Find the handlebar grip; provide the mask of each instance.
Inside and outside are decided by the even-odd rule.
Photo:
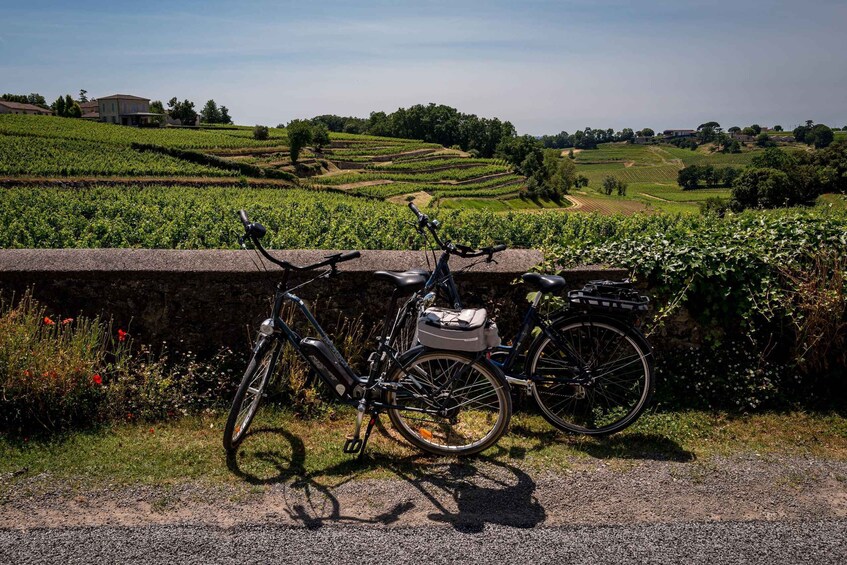
[[[353,251],[340,255],[337,262],[342,262],[358,258],[362,255],[359,251]]]
[[[496,253],[504,251],[508,248],[505,244],[499,244],[491,248],[492,253]]]
[[[249,221],[247,214],[245,210],[241,209],[240,211],[239,209],[239,215],[240,219],[246,229],[248,227],[250,222]]]
[[[422,217],[422,213],[420,211],[414,203],[415,202],[409,202],[408,206],[419,218]]]

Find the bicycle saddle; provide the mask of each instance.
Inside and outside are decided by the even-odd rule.
[[[373,274],[379,279],[392,283],[396,288],[404,290],[416,290],[424,287],[428,277],[428,272],[419,270],[414,270],[410,271],[399,272],[387,271],[377,271]]]
[[[521,276],[523,281],[545,293],[554,292],[566,288],[566,282],[564,278],[560,276],[540,274],[541,273],[526,273]]]

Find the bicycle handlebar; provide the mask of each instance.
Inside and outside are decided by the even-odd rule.
[[[283,260],[279,260],[270,255],[260,242],[260,238],[264,236],[266,232],[266,228],[258,223],[250,223],[246,213],[243,209],[239,211],[240,219],[245,228],[246,235],[248,236],[259,251],[267,260],[287,270],[302,271],[306,271],[325,266],[330,266],[334,269],[336,264],[358,258],[362,255],[359,251],[353,251],[345,253],[339,253],[326,257],[325,260],[310,265],[302,266],[297,266]]]
[[[437,224],[430,222],[428,216],[422,213],[413,202],[409,202],[408,207],[418,218],[417,228],[422,233],[424,228],[429,231],[440,248],[446,252],[460,257],[467,258],[479,257],[487,255],[490,262],[494,254],[504,251],[507,247],[503,244],[499,244],[495,246],[483,248],[478,250],[465,246],[442,241],[437,233]]]

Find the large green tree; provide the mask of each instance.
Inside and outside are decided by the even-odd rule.
[[[293,120],[287,124],[286,129],[289,145],[291,161],[296,164],[299,160],[300,152],[312,141],[313,131],[311,122],[303,120]]]
[[[202,123],[215,124],[222,123],[222,119],[221,112],[216,102],[212,98],[206,102],[206,103],[200,113],[200,119]]]

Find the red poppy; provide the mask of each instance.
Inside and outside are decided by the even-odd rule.
[[[154,428],[151,427],[149,430],[149,433],[153,434],[154,432]]]
[[[118,329],[118,341],[122,342],[126,340],[128,333],[122,329]]]
[[[102,378],[100,374],[94,374],[92,377],[92,381],[97,385],[102,385]]]
[[[31,372],[28,370],[24,370],[23,374],[25,377],[29,377],[31,376]]]
[[[71,323],[74,321],[73,318],[66,318],[62,320],[62,325],[66,325]]]
[[[44,317],[43,322],[45,325],[50,326],[55,325],[55,322],[51,319],[48,317]]]

